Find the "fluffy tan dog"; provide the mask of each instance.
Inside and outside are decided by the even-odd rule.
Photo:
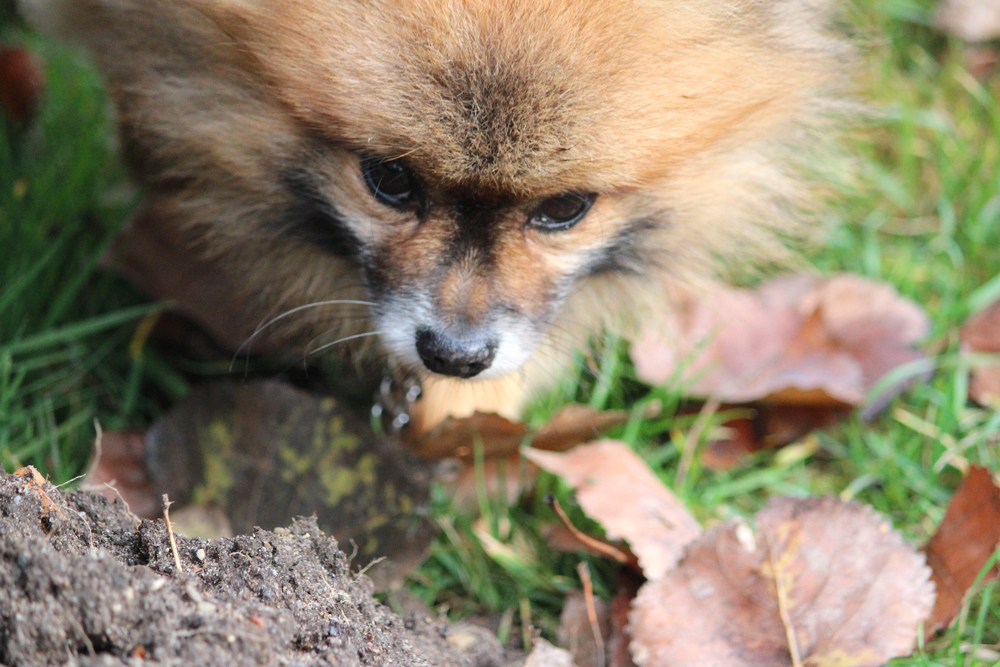
[[[126,155],[156,210],[243,287],[238,298],[267,315],[301,308],[276,324],[290,348],[350,338],[343,346],[382,353],[392,368],[421,376],[424,386],[422,424],[480,409],[515,415],[528,397],[566,366],[573,349],[600,327],[624,324],[669,282],[716,274],[719,266],[773,258],[796,227],[806,200],[795,157],[813,145],[848,56],[841,43],[825,33],[826,8],[810,0],[26,0],[22,7],[37,25],[84,43],[96,57],[116,103]]]

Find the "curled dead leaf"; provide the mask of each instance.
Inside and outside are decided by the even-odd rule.
[[[563,477],[574,489],[578,502],[587,514],[602,525],[611,539],[627,539],[645,575],[652,580],[661,577],[677,563],[686,545],[701,534],[701,527],[671,491],[665,487],[649,468],[625,443],[607,440],[581,446],[565,453],[545,452],[532,449],[523,450],[524,456],[543,469]]]
[[[550,451],[565,451],[579,444],[593,440],[609,430],[628,421],[629,413],[621,410],[599,411],[585,405],[570,404],[557,411],[544,426],[534,431],[526,424],[508,419],[497,414],[477,412],[466,418],[448,418],[428,431],[421,433],[409,432],[407,443],[413,452],[425,458],[433,459],[454,456],[471,461],[475,446],[481,446],[484,458],[497,458],[515,455],[530,434],[532,448]]]
[[[632,652],[637,664],[655,667],[706,665],[733,667],[797,665],[836,665],[840,667],[874,667],[913,650],[919,624],[933,606],[934,590],[923,556],[906,544],[900,535],[870,508],[844,503],[832,498],[780,499],[772,500],[757,516],[757,535],[741,524],[730,523],[714,528],[690,545],[678,567],[659,580],[647,583],[640,592],[631,614]]]
[[[970,317],[961,329],[960,336],[962,352],[977,353],[996,354],[1000,353],[1000,301],[997,301]],[[969,395],[973,400],[982,405],[993,407],[1000,407],[1000,363],[976,366],[972,369],[970,377]]]
[[[1000,489],[993,474],[984,468],[973,466],[950,502],[945,516],[936,532],[924,549],[937,591],[937,599],[928,623],[929,630],[933,632],[949,625],[961,609],[964,596],[1000,543]],[[994,567],[991,578],[997,575]]]
[[[462,458],[471,459],[477,443],[482,446],[483,456],[487,458],[499,457],[516,452],[530,431],[528,426],[493,413],[476,412],[472,416],[463,418],[448,418],[422,434],[408,434],[407,444],[411,451],[424,458],[433,459],[455,456]]]
[[[917,304],[900,296],[891,286],[844,273],[825,280],[801,273],[769,281],[756,290],[717,288],[702,296],[675,290],[663,322],[647,326],[631,349],[638,377],[649,384],[660,384],[675,379],[684,383],[691,395],[735,403],[765,400],[772,403],[822,405],[860,405],[876,382],[890,370],[924,356],[913,348],[929,331],[929,319]]]

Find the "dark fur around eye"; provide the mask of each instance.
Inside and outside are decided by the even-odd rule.
[[[568,229],[580,222],[590,209],[597,195],[571,192],[547,198],[540,203],[533,213],[529,221],[531,225],[545,231],[560,231]]]
[[[591,276],[613,273],[638,275],[654,267],[662,268],[662,251],[650,247],[647,237],[650,232],[667,226],[670,222],[664,217],[647,217],[634,220],[623,227],[601,248],[597,251],[586,265],[582,275]]]
[[[367,186],[376,200],[385,205],[395,209],[406,210],[415,206],[418,202],[418,191],[416,178],[403,162],[399,160],[390,160],[374,157],[362,159],[361,166],[361,172]]]
[[[284,233],[297,237],[332,255],[351,260],[358,260],[363,249],[362,243],[351,230],[333,204],[321,194],[310,174],[296,170],[282,174],[282,182],[293,196],[293,203],[272,224]]]

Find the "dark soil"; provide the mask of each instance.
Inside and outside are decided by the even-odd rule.
[[[372,598],[372,584],[366,577],[350,573],[348,560],[333,538],[323,535],[312,518],[295,520],[290,528],[216,540],[176,539],[183,571],[177,571],[164,522],[137,519],[121,504],[87,492],[62,493],[27,469],[15,475],[0,474],[0,662],[7,665],[181,665],[188,667],[242,665],[400,665],[509,667],[498,642],[486,633],[470,642],[468,627],[459,634],[426,615],[397,616]]]

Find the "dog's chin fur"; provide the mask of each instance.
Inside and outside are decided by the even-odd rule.
[[[41,28],[82,43],[94,54],[115,102],[126,155],[158,215],[194,239],[192,246],[222,267],[245,292],[237,297],[265,317],[308,304],[334,300],[371,301],[372,307],[349,304],[308,308],[275,324],[290,351],[358,336],[332,349],[387,355],[390,364],[426,374],[421,425],[480,409],[515,416],[528,396],[558,377],[579,345],[600,328],[629,326],[661,298],[667,282],[710,280],[726,267],[782,260],[788,238],[807,232],[812,189],[800,170],[828,133],[850,50],[826,32],[828,16],[823,0],[260,0],[22,0],[22,10]],[[494,366],[468,381],[424,373],[412,339],[420,326],[489,334],[500,340]],[[404,160],[421,183],[420,210],[397,211],[375,200],[360,174],[360,160],[374,156]],[[529,224],[537,202],[564,192],[595,193],[593,209],[571,230],[547,232]]]

